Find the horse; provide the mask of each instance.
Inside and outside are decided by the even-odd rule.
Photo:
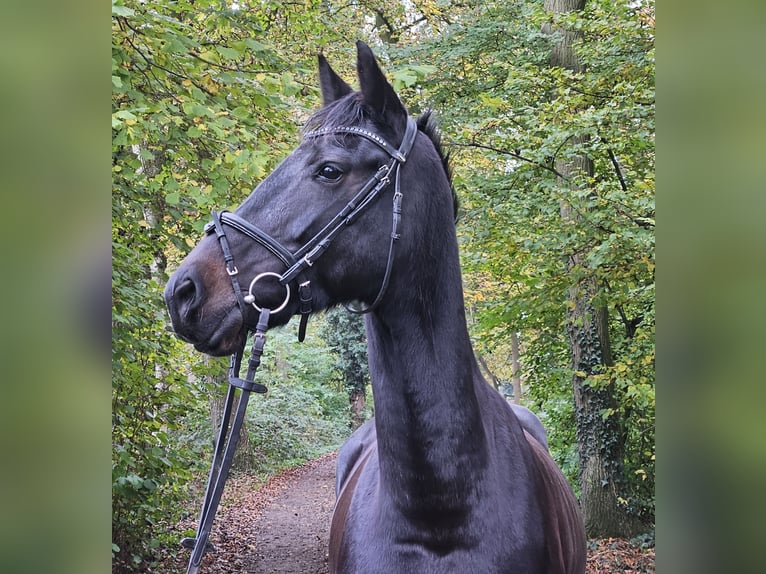
[[[301,315],[301,333],[310,314],[341,304],[365,316],[375,417],[356,430],[338,452],[335,506],[330,529],[329,569],[335,574],[376,573],[582,574],[585,567],[586,544],[582,518],[572,489],[548,453],[544,429],[532,412],[512,406],[483,378],[473,352],[466,323],[455,222],[457,207],[448,158],[431,111],[412,119],[366,43],[357,42],[358,92],[343,80],[320,53],[318,62],[322,106],[307,120],[301,142],[233,213],[214,213],[206,234],[170,277],[164,294],[175,333],[201,352],[216,356],[237,353],[264,308],[269,328],[285,324],[295,315]]]

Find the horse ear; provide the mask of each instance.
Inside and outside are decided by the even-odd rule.
[[[364,42],[357,41],[357,69],[363,101],[381,117],[385,123],[391,125],[396,129],[402,129],[405,124],[407,112],[391,85],[385,77],[378,64],[372,51]]]
[[[318,62],[320,86],[323,100],[323,105],[327,105],[352,92],[352,88],[342,79],[340,78],[330,66],[323,54],[318,54]]]

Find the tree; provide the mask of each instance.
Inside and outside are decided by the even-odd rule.
[[[487,350],[502,350],[515,332],[522,333],[526,392],[550,430],[551,448],[583,497],[584,508],[597,499],[591,487],[592,452],[604,454],[612,494],[612,518],[588,510],[590,534],[630,532],[637,517],[648,524],[653,520],[654,422],[654,154],[653,147],[654,77],[652,3],[613,3],[593,0],[578,11],[550,13],[541,2],[463,4],[450,14],[452,22],[433,39],[400,51],[399,58],[440,61],[440,72],[430,74],[412,95],[421,107],[432,106],[441,111],[447,143],[452,149],[456,185],[462,198],[460,231],[468,288],[467,299],[475,304],[479,345]],[[472,285],[492,285],[475,298]],[[569,441],[570,428],[578,428],[576,445]],[[572,454],[583,453],[581,464],[571,465]],[[584,419],[590,419],[599,436],[589,433]],[[569,44],[560,41],[571,30]]]
[[[352,417],[352,428],[357,428],[365,421],[366,391],[370,378],[367,357],[366,335],[363,318],[343,310],[334,310],[325,314],[325,321],[321,330],[321,336],[335,354],[337,367],[340,371],[348,394]]]
[[[597,297],[602,290],[599,277],[588,269],[586,245],[567,254],[566,269],[575,278],[568,290],[567,328],[573,371],[572,383],[574,396],[580,466],[581,503],[586,529],[589,535],[603,537],[634,535],[645,528],[636,517],[626,513],[619,499],[624,499],[624,447],[619,417],[608,415],[617,411],[614,386],[610,384],[594,384],[587,379],[614,366],[609,332],[608,308],[604,299]],[[580,74],[584,71],[574,46],[582,33],[550,23],[543,24],[543,31],[555,38],[552,42],[550,65]],[[583,190],[570,188],[569,180],[584,181],[589,189],[594,175],[593,161],[583,152],[573,157],[554,159],[553,165],[558,173],[557,184],[575,194]],[[572,12],[582,12],[586,0],[545,0],[544,6],[552,15],[552,23]],[[561,218],[566,224],[581,225],[583,219],[567,198],[560,201]],[[573,132],[570,139],[571,144],[581,150],[588,145],[590,135]]]

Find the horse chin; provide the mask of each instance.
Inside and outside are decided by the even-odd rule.
[[[221,340],[202,341],[194,344],[194,348],[198,351],[213,357],[218,357],[232,355],[241,349],[245,342],[244,330],[230,338]]]
[[[213,329],[213,331],[207,336],[195,341],[191,341],[195,349],[210,356],[224,356],[233,354],[243,347],[246,341],[246,330],[237,306]]]

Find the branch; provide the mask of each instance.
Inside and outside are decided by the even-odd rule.
[[[554,165],[557,157],[559,153],[565,144],[571,139],[575,137],[573,133],[572,135],[567,136],[557,147],[553,155],[551,160]]]
[[[376,27],[379,27],[378,24],[381,23],[388,29],[388,34],[381,33],[381,39],[388,43],[392,41],[396,42],[398,37],[398,32],[393,26],[385,15],[382,10],[378,9],[379,10],[375,10],[376,20]],[[387,35],[388,39],[385,39]]]
[[[628,187],[618,160],[612,149],[609,146],[608,142],[605,137],[600,136],[601,141],[607,145],[607,152],[621,186],[622,191],[626,192],[628,191]],[[609,200],[612,204],[615,210],[621,215],[625,217],[638,226],[647,229],[653,229],[655,226],[644,218],[637,218],[631,215],[625,210],[618,206],[619,202],[613,200]]]
[[[224,70],[244,73],[257,74],[261,73],[266,74],[275,74],[275,72],[268,70],[255,70],[240,68],[242,67],[229,66],[211,61],[204,58],[197,52],[193,50],[189,50],[189,54],[198,60],[211,66]]]
[[[627,186],[621,168],[617,159],[613,151],[609,145],[605,137],[599,136],[602,142],[607,145],[607,151],[621,186],[622,190],[626,192],[628,191]]]
[[[492,151],[499,154],[509,156],[530,163],[546,170],[554,174],[564,180],[569,180],[568,176],[565,176],[552,167],[537,161],[523,156],[516,151],[512,151],[501,149],[488,145],[475,142],[467,143],[449,141],[446,145],[457,147],[470,147]]]
[[[160,65],[149,58],[141,51],[127,34],[124,36],[130,45],[150,67],[156,67],[175,77],[185,80],[189,80],[193,85],[205,93],[212,97],[216,95],[190,77]],[[123,19],[126,26],[137,35],[144,35],[134,27],[125,19]]]
[[[615,303],[615,308],[620,316],[621,321],[623,324],[627,338],[632,340],[635,335],[636,330],[639,324],[640,325],[644,318],[644,313],[639,313],[634,319],[629,319],[626,314],[621,303]],[[604,285],[607,291],[613,293],[610,283],[604,278]]]

